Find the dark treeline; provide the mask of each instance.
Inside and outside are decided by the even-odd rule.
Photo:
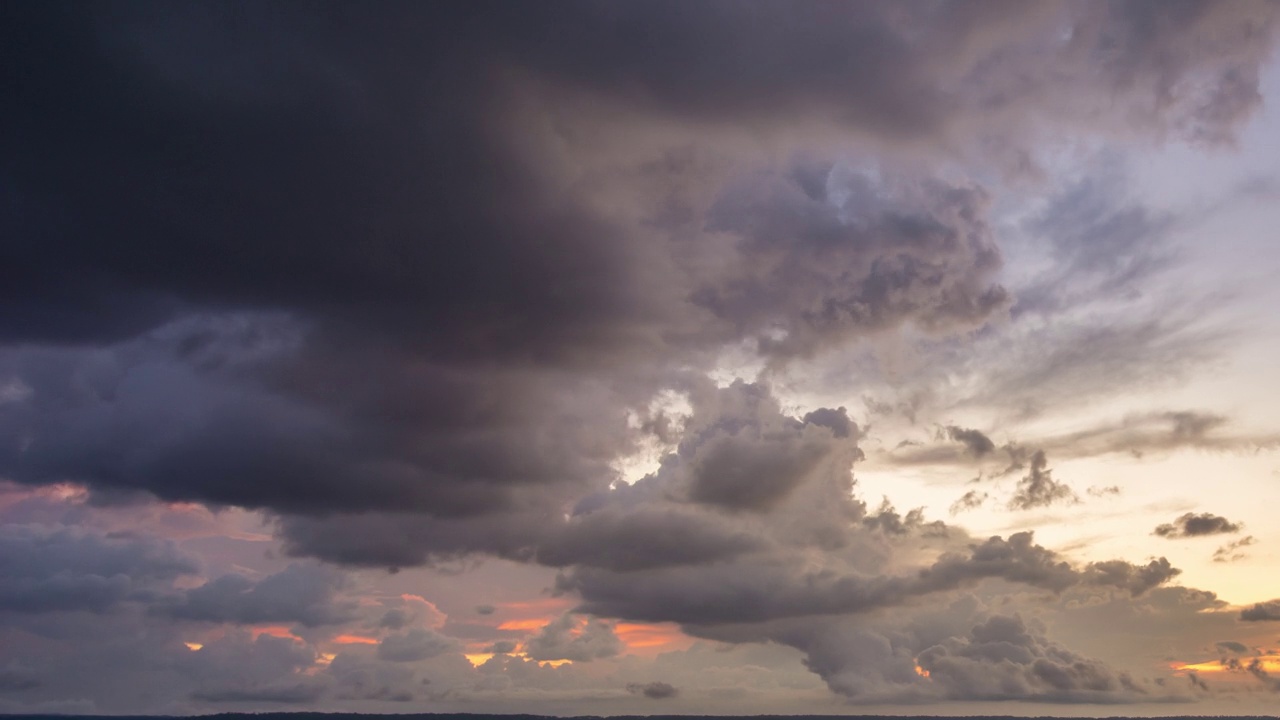
[[[340,720],[354,719],[367,720],[382,718],[398,720],[481,720],[491,718],[502,720],[688,720],[695,718],[706,720],[854,720],[977,720],[1278,720],[1276,716],[1167,716],[1147,718],[1132,718],[1125,716],[1110,716],[1094,718],[1061,718],[1054,716],[886,716],[864,715],[765,715],[743,716],[695,715],[546,716],[527,714],[442,713],[375,714],[331,712],[263,712],[259,713],[223,713],[194,716],[116,715],[105,716],[0,714],[0,719],[20,718],[27,720],[187,720],[194,718],[210,720]]]

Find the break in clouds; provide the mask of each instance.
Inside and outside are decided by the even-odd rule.
[[[55,671],[74,683],[142,627],[171,638],[122,662],[163,667],[177,677],[152,688],[139,668],[122,668],[145,693],[90,682],[81,696],[105,710],[393,701],[454,702],[473,692],[584,692],[594,683],[578,669],[621,656],[623,623],[665,623],[717,647],[784,647],[835,696],[860,703],[1014,700],[1060,703],[1185,701],[1206,693],[1194,682],[1116,667],[1036,612],[1037,606],[1147,608],[1171,621],[1220,601],[1170,584],[1181,572],[1163,557],[1077,562],[1021,531],[981,538],[952,523],[864,500],[857,479],[876,422],[838,405],[793,409],[775,384],[790,370],[909,333],[951,344],[1118,289],[1166,262],[1149,244],[1172,220],[1136,211],[1086,212],[1098,192],[1080,186],[1040,219],[1062,270],[1021,295],[1008,283],[997,210],[1004,190],[1045,183],[1054,148],[1073,141],[1227,148],[1260,106],[1259,75],[1274,46],[1275,6],[1263,3],[604,3],[315,6],[275,3],[6,6],[4,148],[0,174],[0,473],[17,495],[84,487],[80,516],[38,516],[30,499],[7,505],[0,545],[0,621],[6,641],[0,708],[60,707]],[[1253,440],[1216,435],[1225,419],[1164,410],[1078,433],[1021,438],[947,422],[929,444],[893,455],[903,465],[989,466],[1006,485],[967,491],[951,513],[994,507],[1011,513],[1093,501],[1087,482],[1060,479],[1050,459],[1191,445],[1224,449]],[[418,608],[359,600],[353,568],[457,567],[495,559],[546,569],[564,612],[529,637],[479,637],[496,606],[474,597],[469,627]],[[86,517],[159,503],[261,513],[291,564],[274,574],[210,573],[161,526],[98,533]],[[1051,354],[988,385],[1009,397],[1035,387],[1051,402],[1070,359]],[[615,700],[674,702],[691,696],[678,682],[638,676],[611,684]],[[1170,539],[1238,531],[1217,515],[1188,513],[1154,531]],[[313,645],[341,630],[377,645],[362,656],[357,640],[319,665]],[[184,627],[227,629],[194,653],[173,643]],[[1122,338],[1088,332],[1096,358],[1126,358]],[[484,642],[493,658],[475,670],[461,658],[465,642]],[[652,451],[653,470],[624,479],[626,461]],[[1152,348],[1176,342],[1163,326],[1148,325]],[[1275,619],[1266,603],[1242,611],[1245,622]],[[58,647],[73,634],[87,647],[76,660]],[[730,355],[753,369],[721,382]],[[1082,216],[1113,221],[1066,232]]]

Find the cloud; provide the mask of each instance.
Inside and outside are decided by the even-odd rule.
[[[1152,534],[1158,536],[1172,539],[1236,533],[1240,531],[1242,525],[1211,513],[1186,513],[1170,523],[1162,524],[1156,527]]]
[[[1127,590],[1134,596],[1141,595],[1181,574],[1181,570],[1173,567],[1166,558],[1162,557],[1151,561],[1144,567],[1117,560],[1090,563],[1086,568],[1084,574],[1085,581],[1092,584],[1110,586]]]
[[[535,661],[566,660],[577,662],[586,662],[615,656],[624,648],[610,625],[596,618],[584,618],[567,613],[545,626],[537,635],[524,642],[524,650],[527,657]]]
[[[963,443],[968,451],[973,457],[980,458],[994,451],[996,446],[986,435],[975,429],[968,429],[955,426],[947,426],[945,429],[949,438],[954,441]]]
[[[981,507],[990,496],[986,493],[975,490],[970,490],[954,502],[950,508],[950,514],[954,516],[962,512],[974,509]]]
[[[168,541],[141,535],[121,534],[103,535],[71,530],[50,530],[36,526],[2,525],[0,534],[0,610],[23,613],[47,613],[65,611],[105,612],[127,601],[146,602],[165,592],[177,577],[198,573],[197,562]]]
[[[1025,510],[1041,507],[1045,507],[1061,502],[1069,504],[1079,502],[1077,494],[1070,487],[1053,479],[1052,472],[1047,466],[1047,459],[1044,450],[1037,450],[1031,458],[1030,473],[1019,481],[1016,492],[1007,505],[1014,510]]]
[[[625,687],[629,693],[643,696],[650,699],[665,699],[674,697],[679,694],[679,690],[674,686],[665,682],[657,681],[646,683],[630,683]]]
[[[1257,603],[1241,611],[1240,619],[1249,622],[1280,620],[1280,599]]]
[[[1242,548],[1248,547],[1256,544],[1256,539],[1252,536],[1247,536],[1243,538],[1226,543],[1215,550],[1212,559],[1215,562],[1225,563],[1238,561],[1247,557],[1245,553],[1241,552]]]
[[[1016,698],[1026,700],[1047,700],[1059,702],[1134,702],[1144,694],[1126,674],[1116,672],[1100,661],[1080,656],[1036,634],[1028,628],[1021,617],[996,615],[973,627],[967,637],[954,638],[924,650],[919,654],[918,661],[931,682],[941,684],[948,696],[972,699]]]
[[[392,662],[415,662],[433,657],[457,649],[457,642],[430,630],[415,628],[401,634],[388,636],[382,639],[378,646],[377,654],[380,659]]]
[[[602,659],[620,651],[609,617],[677,622],[699,637],[786,644],[824,668],[818,632],[853,638],[823,678],[843,692],[876,673],[848,658],[889,649],[888,685],[927,697],[976,697],[924,685],[912,655],[936,646],[938,687],[987,667],[1003,642],[1019,654],[993,672],[1015,698],[1057,701],[1128,696],[1124,679],[1009,615],[973,610],[941,636],[900,641],[840,624],[882,613],[901,625],[923,604],[1006,583],[1051,594],[1085,586],[1139,595],[1174,576],[1169,563],[1074,565],[1023,534],[979,540],[919,512],[867,511],[852,473],[864,432],[843,407],[784,409],[767,384],[787,368],[848,346],[919,336],[938,343],[983,336],[1013,313],[1093,290],[1113,294],[1163,261],[1154,241],[1171,220],[1155,210],[1112,203],[1106,177],[1070,188],[1034,221],[1080,286],[1042,277],[1048,298],[1005,287],[998,186],[1033,179],[1065,137],[1089,144],[1145,139],[1227,144],[1260,105],[1258,73],[1274,47],[1275,9],[1266,3],[985,4],[742,7],[733,2],[528,6],[481,2],[460,7],[343,5],[319,16],[296,7],[151,6],[67,13],[38,4],[13,10],[2,29],[5,156],[0,199],[0,290],[0,475],[27,488],[82,484],[97,498],[129,496],[254,510],[271,520],[287,555],[353,566],[410,567],[479,556],[552,566],[581,605],[525,643],[530,659],[498,658],[484,673],[492,687],[555,674],[536,659]],[[161,540],[5,529],[0,607],[32,615],[148,603],[156,625],[285,623],[324,628],[361,618],[340,573],[300,563],[258,580],[236,573],[178,589],[194,563]],[[180,661],[206,685],[182,692],[201,703],[310,702],[330,691],[358,700],[405,699],[404,665],[449,657],[438,637],[390,610],[381,616],[380,671],[342,657],[351,682],[298,679],[317,662],[312,645],[231,633]],[[1008,404],[1056,401],[1210,352],[1193,325],[1173,314],[1104,326],[1062,321],[1009,355],[1010,372],[982,387]],[[1210,416],[1161,413],[1074,440],[1083,448],[1223,447],[1234,442]],[[1011,506],[1021,510],[1075,499],[1046,466],[1057,445],[1039,444]],[[718,387],[706,378],[737,347],[763,380]],[[645,413],[665,393],[687,394],[693,413],[679,430]],[[619,467],[658,441],[659,467],[630,486]],[[989,457],[994,443],[978,430],[947,426],[974,463]]]
[[[325,566],[308,564],[293,564],[284,570],[255,582],[241,575],[232,574],[219,577],[191,590],[156,608],[157,612],[181,619],[219,623],[255,624],[270,623],[296,623],[309,627],[338,624],[355,618],[355,605],[337,598],[337,593],[347,585],[348,579],[339,571]]]

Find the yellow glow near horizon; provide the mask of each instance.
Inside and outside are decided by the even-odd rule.
[[[1184,664],[1174,663],[1171,667],[1176,672],[1217,673],[1228,672],[1247,672],[1241,669],[1228,667],[1220,660],[1213,660],[1198,663]],[[1241,664],[1246,667],[1256,660],[1262,670],[1268,673],[1280,673],[1280,655],[1271,654],[1239,659]]]

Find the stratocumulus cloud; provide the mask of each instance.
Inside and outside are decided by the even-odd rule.
[[[1060,628],[1102,606],[1154,638],[1178,628],[1177,653],[1216,647],[1231,629],[1215,595],[1174,584],[1204,572],[1164,553],[1045,529],[1036,512],[1092,521],[1094,499],[1127,503],[1132,485],[1082,461],[1157,460],[1179,452],[1268,453],[1280,436],[1213,409],[1171,409],[1127,396],[1224,352],[1231,333],[1212,323],[1230,300],[1173,282],[1181,245],[1216,209],[1139,195],[1130,151],[1230,152],[1260,115],[1278,16],[1272,3],[732,2],[309,5],[273,0],[259,3],[9,4],[0,13],[0,129],[0,384],[0,713],[77,708],[109,713],[406,707],[582,714],[663,706],[679,712],[821,708],[831,695],[856,703],[1186,701],[1202,685],[1194,670],[1172,686],[1167,658],[1128,655],[1120,640]],[[1163,539],[1255,531],[1206,557],[1241,569],[1274,540],[1236,506],[1217,507],[1235,522],[1178,500],[1142,522]],[[1274,600],[1245,607],[1240,621],[1274,620]],[[1166,302],[1170,286],[1191,310]]]

